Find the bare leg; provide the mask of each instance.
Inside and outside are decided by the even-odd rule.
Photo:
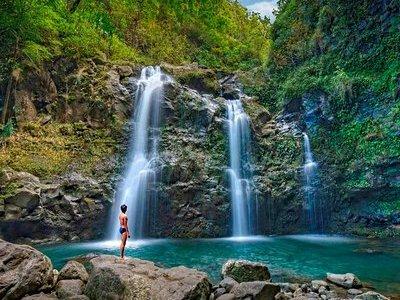
[[[121,239],[120,250],[121,258],[124,258],[125,247],[126,245],[127,236],[127,232],[125,232],[121,235]]]

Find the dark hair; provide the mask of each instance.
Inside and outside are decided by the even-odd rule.
[[[121,204],[121,208],[120,206],[122,212],[125,213],[127,211],[127,207],[124,203],[122,206]]]

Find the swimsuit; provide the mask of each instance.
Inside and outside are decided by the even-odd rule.
[[[125,229],[127,228],[120,227],[119,231],[121,235],[128,230]]]

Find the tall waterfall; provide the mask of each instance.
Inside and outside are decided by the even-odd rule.
[[[165,84],[171,80],[168,76],[162,73],[159,67],[147,67],[142,70],[140,79],[137,83],[137,88],[135,100],[135,110],[133,118],[134,130],[131,143],[130,152],[128,158],[128,166],[123,180],[120,185],[113,208],[111,218],[111,232],[110,237],[114,239],[119,237],[118,229],[119,227],[118,216],[121,204],[126,204],[128,207],[127,215],[129,228],[133,238],[140,238],[144,237],[150,226],[151,217],[149,208],[153,205],[157,195],[154,191],[155,178],[154,165],[158,154],[157,149],[159,137],[159,119],[160,107],[163,97],[163,88]]]
[[[304,147],[304,156],[305,162],[303,167],[303,171],[305,176],[305,200],[307,215],[307,220],[311,230],[314,231],[321,228],[322,224],[322,213],[321,209],[320,204],[316,196],[318,180],[317,175],[317,171],[318,165],[314,160],[311,148],[309,136],[303,131]]]
[[[252,201],[252,187],[250,161],[250,141],[249,118],[244,111],[240,100],[227,100],[228,116],[229,138],[230,162],[230,167],[228,171],[230,178],[230,188],[232,209],[233,225],[233,236],[246,236],[254,234],[254,204]]]

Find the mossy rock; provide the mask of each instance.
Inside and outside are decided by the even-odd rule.
[[[244,260],[229,260],[222,266],[222,275],[225,279],[225,277],[230,277],[234,279],[239,283],[243,282],[260,281],[269,281],[271,277],[270,273],[267,266],[263,264]]]

